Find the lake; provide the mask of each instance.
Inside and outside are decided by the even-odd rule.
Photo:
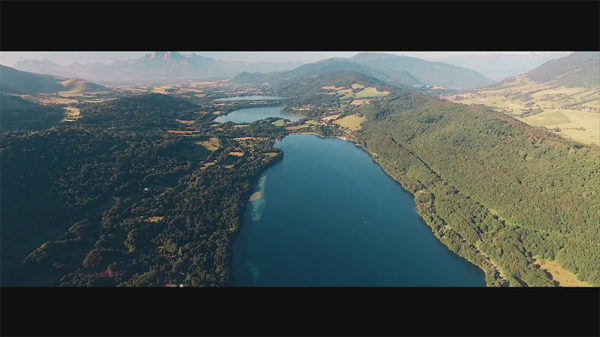
[[[253,192],[261,192],[263,198],[249,203],[244,215],[242,229],[234,244],[233,263],[234,285],[239,286],[486,286],[483,271],[450,251],[438,241],[416,212],[412,195],[405,191],[374,162],[367,153],[350,142],[332,138],[321,138],[310,135],[290,135],[275,145],[284,151],[284,159],[266,170]]]
[[[264,107],[246,108],[232,111],[226,115],[223,115],[216,118],[215,121],[221,123],[227,122],[244,123],[249,123],[266,118],[273,117],[296,121],[304,117],[303,116],[286,113],[282,111],[283,106],[277,106],[273,107]]]
[[[254,95],[250,95],[248,96],[239,96],[216,99],[214,101],[226,102],[227,101],[237,101],[256,100],[276,100],[285,99],[284,97],[268,96]]]

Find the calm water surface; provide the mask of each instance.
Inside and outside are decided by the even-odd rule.
[[[276,145],[284,151],[284,159],[267,170],[254,189],[262,192],[263,198],[250,203],[244,216],[242,230],[234,245],[234,279],[237,286],[485,286],[484,272],[451,252],[433,236],[429,228],[419,217],[414,207],[413,197],[383,172],[364,151],[349,142],[332,138],[324,139],[308,135],[291,135]]]
[[[296,121],[302,118],[303,116],[286,113],[281,111],[283,107],[281,106],[277,106],[275,107],[265,107],[247,108],[243,109],[235,110],[225,115],[217,117],[214,121],[222,123],[231,121],[237,123],[250,123],[259,120],[271,117],[275,117],[289,120]]]

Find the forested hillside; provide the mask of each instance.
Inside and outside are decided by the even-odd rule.
[[[297,108],[308,107],[303,113],[326,122],[348,118],[365,119],[358,127],[346,130],[348,136],[369,152],[385,171],[415,196],[417,209],[437,237],[451,249],[483,269],[488,285],[533,286],[551,286],[561,283],[540,267],[540,260],[555,261],[582,280],[592,284],[600,284],[600,207],[599,199],[600,181],[600,148],[594,145],[588,146],[565,139],[542,128],[533,127],[504,114],[481,107],[456,104],[393,88],[365,75],[334,72],[300,81],[283,89],[296,93],[296,97],[289,102]],[[361,101],[360,105],[348,104],[347,96],[353,94],[367,86],[389,93]]]
[[[407,95],[402,99],[364,106],[364,115],[370,117],[357,138],[388,173],[414,194],[420,212],[442,241],[472,261],[477,261],[482,256],[478,250],[499,266],[502,276],[512,285],[542,286],[550,284],[548,278],[536,266],[533,260],[534,256],[557,261],[567,269],[577,274],[580,279],[600,285],[600,208],[598,192],[600,188],[600,148],[584,146],[561,138],[546,131],[529,126],[508,116],[482,108],[465,106]]]
[[[245,128],[234,128],[231,123],[218,128],[199,118],[193,124],[177,122],[193,116],[193,105],[186,101],[162,95],[144,95],[88,106],[84,111],[85,117],[75,122],[36,132],[16,132],[2,135],[0,153],[2,194],[1,215],[2,285],[69,286],[163,286],[167,284],[181,284],[195,286],[228,285],[231,281],[231,240],[237,233],[240,217],[252,185],[267,165],[281,158],[280,151],[272,147],[273,140],[282,137],[283,129],[273,125],[271,120],[255,123]],[[257,135],[264,137],[242,145],[235,138]],[[243,156],[228,154],[240,146],[243,150]]]

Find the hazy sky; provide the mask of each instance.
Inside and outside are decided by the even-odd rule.
[[[116,60],[123,60],[143,57],[147,52],[0,52],[0,64],[12,66],[17,62],[24,59],[49,60],[60,65],[66,65],[74,63],[109,63]],[[244,61],[249,62],[264,61],[277,62],[300,61],[306,63],[312,62],[333,57],[351,57],[358,52],[196,52],[198,54],[228,61]],[[530,53],[528,52],[392,52],[386,51],[391,53],[429,59],[442,59],[453,55],[464,54],[511,54]],[[181,52],[187,54],[191,52]]]

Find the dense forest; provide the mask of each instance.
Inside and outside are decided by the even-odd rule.
[[[73,124],[66,124],[35,132],[16,132],[3,134],[0,155],[3,195],[2,201],[2,285],[121,286],[163,286],[167,284],[180,284],[195,286],[227,285],[231,282],[230,265],[231,241],[238,231],[239,219],[252,185],[266,166],[280,159],[283,153],[272,147],[274,140],[282,137],[285,129],[274,126],[271,120],[254,123],[244,128],[235,128],[232,123],[217,125],[199,117],[193,125],[177,123],[176,119],[190,118],[195,106],[176,98],[152,94],[91,105],[83,109],[86,117]],[[240,137],[263,137],[242,144],[234,139]],[[188,132],[181,134],[167,132],[169,127]],[[243,153],[242,157],[229,154],[235,150]],[[217,139],[215,147],[207,146],[213,139]]]
[[[487,271],[488,284],[497,284],[506,281],[511,285],[545,286],[552,285],[546,274],[534,266],[533,256],[555,260],[582,279],[594,284],[600,284],[600,207],[597,201],[600,181],[599,148],[585,146],[520,122],[508,116],[485,109],[406,95],[400,99],[386,100],[364,107],[364,113],[369,119],[357,137],[361,143],[387,172],[414,195],[420,213],[442,242]],[[497,265],[501,274],[490,272],[491,263],[482,262],[487,256]]]

